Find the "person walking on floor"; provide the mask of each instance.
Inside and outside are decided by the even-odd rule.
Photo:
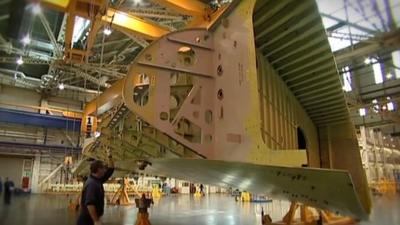
[[[205,196],[204,188],[203,184],[200,184],[200,192],[202,196]]]
[[[89,177],[86,181],[83,188],[81,196],[80,209],[80,214],[78,218],[77,225],[101,225],[101,217],[104,213],[104,189],[103,185],[112,175],[114,171],[114,163],[110,154],[109,153],[108,167],[105,166],[102,161],[96,160],[91,163],[90,168],[91,173]]]
[[[7,176],[6,179],[4,183],[4,203],[7,205],[11,204],[11,198],[12,192],[14,189],[14,183],[10,180],[9,179]]]

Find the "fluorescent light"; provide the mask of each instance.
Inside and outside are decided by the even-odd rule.
[[[398,50],[393,52],[392,53],[392,61],[394,68],[395,75],[396,79],[399,79],[400,77],[400,50]]]
[[[22,65],[24,62],[22,58],[23,57],[19,57],[16,62],[18,65]]]
[[[36,15],[42,12],[42,10],[39,4],[33,4],[32,9],[33,14]]]
[[[342,68],[342,72],[343,84],[344,84],[342,88],[343,88],[344,91],[348,92],[352,91],[351,82],[351,73],[349,72],[349,68],[350,67],[346,66]]]
[[[380,106],[378,105],[374,105],[373,107],[373,111],[376,113],[378,113],[380,110]]]
[[[26,45],[30,44],[31,40],[29,36],[30,35],[26,35],[21,41],[24,45]]]
[[[366,116],[366,109],[364,108],[360,108],[359,111],[359,115],[362,116]]]
[[[74,26],[73,31],[72,43],[76,43],[81,37],[84,31],[88,28],[90,24],[90,20],[88,20],[82,17],[78,16],[75,17],[75,22]]]
[[[112,31],[110,28],[105,28],[103,31],[104,34],[108,36],[109,35],[113,32]]]
[[[381,65],[380,63],[376,63],[374,64],[373,65],[373,69],[374,73],[375,83],[378,84],[383,83],[383,76],[382,72]]]
[[[65,87],[63,83],[60,83],[58,86],[59,90],[64,90]]]
[[[387,107],[388,111],[394,111],[394,106],[393,102],[389,102],[388,104],[387,102]]]

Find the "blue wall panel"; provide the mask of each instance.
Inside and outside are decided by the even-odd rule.
[[[81,119],[75,119],[63,117],[47,115],[36,113],[8,109],[0,108],[0,121],[3,122],[36,126],[51,128],[57,128],[70,130],[79,131],[81,127]]]

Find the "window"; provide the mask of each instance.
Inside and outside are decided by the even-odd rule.
[[[345,92],[349,92],[352,91],[351,82],[351,74],[349,70],[349,68],[350,67],[346,66],[342,68],[343,87],[343,89]]]
[[[375,80],[375,84],[378,84],[383,83],[383,75],[381,65],[374,57],[372,60],[371,58],[371,62],[373,67],[374,76]]]
[[[372,106],[372,110],[376,113],[378,113],[380,110],[380,106],[376,103],[378,103],[377,99],[373,99],[372,102],[372,104],[375,104]]]
[[[400,50],[398,50],[393,52],[392,53],[392,61],[394,69],[396,79],[400,79]]]
[[[383,83],[383,76],[382,69],[381,65],[376,58],[366,58],[364,62],[366,65],[372,64],[374,75],[375,80],[375,84],[379,84]]]
[[[360,108],[359,111],[359,115],[362,116],[366,116],[366,109],[364,108]]]
[[[88,36],[89,33],[86,33],[85,35],[85,31],[88,32],[90,31],[88,29],[90,25],[91,21],[82,17],[78,16],[76,16],[75,19],[75,23],[73,31],[72,41],[72,45],[73,44],[77,42],[84,36]]]
[[[387,110],[390,111],[394,111],[394,106],[393,102],[389,102],[388,104],[387,102]]]
[[[374,65],[373,63],[373,69],[374,73],[375,83],[378,84],[383,83],[383,77],[382,73],[381,66],[379,63],[375,63]]]

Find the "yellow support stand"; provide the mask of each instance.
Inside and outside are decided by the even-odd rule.
[[[202,194],[197,188],[195,194],[194,192],[194,197],[199,198],[203,197],[202,196]]]
[[[320,211],[320,216],[315,216],[308,206],[304,205],[294,202],[292,202],[289,210],[285,216],[283,217],[282,221],[276,222],[272,222],[270,215],[262,215],[262,225],[319,225],[317,224],[326,225],[351,225],[356,224],[356,221],[351,218],[338,216],[326,211]],[[295,220],[296,211],[300,208],[300,218]]]
[[[374,193],[375,194],[377,194],[382,195],[387,194],[391,195],[396,194],[397,190],[397,186],[396,182],[388,179],[382,179],[382,180],[372,183],[371,186]]]
[[[149,220],[149,214],[147,213],[142,213],[138,212],[137,216],[137,220],[135,224],[136,225],[151,225],[150,221]]]
[[[159,187],[154,187],[152,190],[152,197],[155,198],[161,198],[162,194],[161,189],[160,191]]]
[[[75,212],[79,211],[80,206],[81,194],[80,192],[79,195],[76,197],[78,198],[72,199],[69,200],[69,204],[68,206],[69,210]]]
[[[126,178],[124,178],[123,183],[122,183],[120,188],[116,191],[111,200],[109,204],[116,205],[129,205],[133,204],[130,200],[128,195],[127,190],[130,185],[128,179]]]
[[[248,192],[242,192],[241,195],[241,201],[244,202],[250,202],[251,200],[251,194]]]

